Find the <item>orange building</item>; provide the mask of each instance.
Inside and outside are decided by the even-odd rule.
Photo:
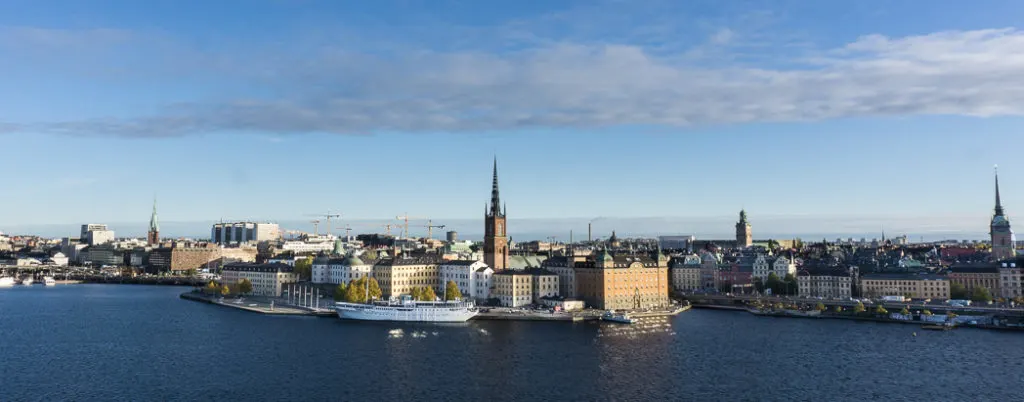
[[[574,264],[576,284],[576,296],[586,302],[589,307],[607,310],[633,310],[667,306],[669,302],[668,295],[669,284],[668,267],[668,258],[659,252],[654,258],[648,256],[626,255],[614,256],[606,251],[601,251],[592,258]]]

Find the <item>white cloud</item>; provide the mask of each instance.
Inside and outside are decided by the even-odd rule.
[[[864,36],[843,46],[817,51],[799,58],[778,58],[757,68],[729,63],[708,67],[683,56],[654,53],[644,47],[625,44],[544,43],[516,51],[412,52],[376,55],[351,50],[341,45],[322,47],[308,54],[283,53],[261,58],[250,55],[217,56],[209,73],[250,80],[253,88],[272,88],[281,96],[271,99],[235,94],[233,100],[202,100],[183,103],[151,116],[128,119],[102,119],[35,124],[29,130],[76,135],[110,135],[140,137],[176,136],[223,131],[256,132],[278,136],[310,132],[349,134],[389,131],[471,131],[534,128],[587,128],[626,125],[655,125],[676,127],[757,122],[810,121],[851,117],[927,115],[1016,116],[1024,114],[1024,32],[1014,29],[943,32],[909,37]],[[735,42],[734,31],[725,29],[714,34],[709,41],[721,44]],[[200,52],[184,53],[202,59]],[[204,64],[194,59],[190,65]]]

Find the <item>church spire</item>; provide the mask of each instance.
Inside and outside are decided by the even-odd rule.
[[[157,202],[155,197],[153,203],[153,208],[150,221],[149,230],[152,232],[159,232],[159,228],[157,212]]]
[[[497,168],[496,155],[494,159],[493,170],[492,189],[490,211],[490,215],[497,216],[503,216],[500,199],[499,193],[499,189]]]
[[[995,211],[994,216],[1003,216],[1004,214],[1003,208],[1001,204],[999,188],[998,175],[998,169],[996,165],[995,170]]]

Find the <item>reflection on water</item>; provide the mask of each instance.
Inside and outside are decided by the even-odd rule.
[[[671,323],[670,317],[643,317],[643,318],[633,318],[633,324],[627,324],[604,322],[599,328],[596,335],[598,338],[613,337],[621,337],[633,340],[639,339],[640,337],[657,336],[672,336],[676,335]]]

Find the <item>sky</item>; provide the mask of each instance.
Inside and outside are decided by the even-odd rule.
[[[224,0],[220,1],[8,0],[0,2],[0,140],[5,171],[0,197],[0,232],[69,235],[82,223],[109,223],[123,235],[142,235],[155,197],[166,236],[203,235],[217,219],[286,221],[289,229],[311,230],[313,214],[339,213],[358,231],[372,232],[402,213],[455,227],[470,237],[482,231],[481,210],[489,197],[493,157],[498,160],[502,199],[508,205],[510,235],[537,239],[585,232],[587,222],[604,222],[596,231],[630,235],[694,234],[702,238],[731,236],[738,211],[746,208],[757,237],[908,235],[930,238],[984,238],[993,207],[993,166],[998,164],[1003,202],[1011,219],[1024,207],[1024,161],[1018,156],[1024,143],[1024,5],[1018,1],[600,1],[405,1]]]

